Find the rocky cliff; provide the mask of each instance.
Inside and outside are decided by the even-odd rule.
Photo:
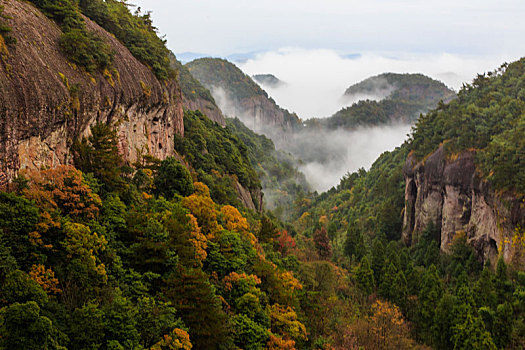
[[[406,182],[403,238],[407,245],[418,241],[419,236],[430,222],[438,228],[441,250],[447,251],[455,235],[465,233],[470,244],[476,249],[483,260],[490,259],[494,262],[501,253],[507,262],[522,258],[518,238],[522,233],[519,229],[525,227],[525,196],[498,193],[492,190],[490,184],[481,178],[475,164],[475,155],[473,151],[465,151],[454,157],[447,157],[442,145],[422,162],[417,162],[414,155],[408,156],[404,168],[404,173]]]
[[[73,65],[64,57],[59,48],[60,28],[31,5],[22,1],[12,0],[5,3],[4,14],[11,18],[6,21],[12,29],[11,35],[17,39],[17,43],[7,48],[2,57],[0,70],[0,185],[4,185],[22,168],[50,167],[71,162],[70,147],[76,137],[89,133],[89,126],[97,122],[111,123],[118,127],[120,139],[120,149],[126,160],[134,161],[138,151],[148,150],[154,156],[162,159],[174,152],[172,134],[183,134],[183,114],[181,90],[175,81],[160,82],[148,67],[137,61],[120,42],[93,22],[85,18],[87,28],[102,37],[113,49],[115,56],[112,70],[89,74]]]

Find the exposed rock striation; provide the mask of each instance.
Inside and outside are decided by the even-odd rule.
[[[97,122],[111,123],[118,127],[120,143],[119,147],[125,159],[134,161],[139,151],[147,151],[154,156],[162,159],[174,153],[173,133],[183,135],[183,114],[181,90],[175,81],[160,82],[148,67],[139,62],[117,39],[89,19],[85,19],[88,30],[95,32],[105,40],[113,49],[115,56],[112,70],[89,74],[72,64],[64,57],[59,48],[60,28],[30,4],[16,0],[6,1],[4,13],[12,19],[7,20],[17,43],[9,48],[0,63],[0,186],[12,179],[21,168],[51,167],[71,162],[70,147],[75,138],[89,133],[89,126]]]
[[[506,194],[497,194],[491,188],[490,184],[482,179],[476,169],[474,152],[466,151],[450,159],[446,157],[443,147],[441,146],[424,160],[419,163],[412,154],[407,158],[404,168],[404,173],[406,182],[403,239],[407,244],[414,244],[428,224],[432,223],[438,228],[441,251],[447,251],[456,233],[464,232],[469,242],[484,260],[490,259],[494,262],[501,253],[507,262],[519,257],[519,247],[513,241],[517,227],[525,227],[525,197]]]

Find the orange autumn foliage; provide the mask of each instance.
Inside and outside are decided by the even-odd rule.
[[[267,349],[270,350],[295,350],[295,341],[293,340],[287,340],[270,333],[270,338],[267,344]]]
[[[179,328],[175,328],[170,335],[164,335],[162,340],[161,340],[151,347],[151,350],[190,350],[192,347],[190,340],[189,334],[185,331]]]
[[[246,273],[242,273],[240,274],[234,271],[235,272],[232,272],[228,275],[224,277],[225,289],[228,292],[232,290],[234,284],[241,280],[246,280],[251,284],[254,286],[260,284],[261,284],[261,280],[258,276],[251,274],[253,275],[247,275]]]
[[[195,251],[195,258],[201,262],[205,260],[207,256],[207,251],[206,253],[207,245],[207,240],[205,235],[201,233],[201,229],[198,225],[197,219],[191,214],[187,214],[190,220],[191,231],[191,235],[189,240],[194,247]]]
[[[52,169],[39,171],[31,171],[21,172],[21,175],[28,178],[28,188],[23,191],[25,197],[35,202],[39,208],[48,211],[60,210],[62,214],[89,219],[94,219],[98,214],[101,203],[100,197],[90,189],[88,185],[84,183],[82,173],[72,166],[62,165]]]
[[[56,278],[52,269],[46,269],[44,265],[38,264],[40,265],[33,265],[29,274],[30,278],[34,281],[38,283],[44,290],[47,293],[57,294],[63,292],[59,287],[58,289],[59,282],[57,278]]]

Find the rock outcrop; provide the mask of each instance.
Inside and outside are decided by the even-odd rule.
[[[448,159],[442,146],[424,160],[418,163],[412,154],[407,158],[404,169],[406,183],[403,237],[406,244],[414,244],[428,224],[432,223],[438,228],[441,251],[447,251],[455,235],[459,233],[465,233],[469,242],[484,260],[490,259],[494,262],[501,253],[507,262],[520,257],[520,247],[515,237],[516,229],[525,226],[525,198],[521,196],[495,193],[488,182],[483,180],[476,169],[474,152],[467,151]]]
[[[17,39],[17,43],[9,47],[0,64],[0,185],[4,185],[22,168],[50,167],[71,162],[70,147],[75,138],[90,133],[90,126],[97,122],[111,123],[118,127],[120,143],[119,147],[125,159],[133,161],[139,151],[147,151],[154,156],[162,159],[174,152],[172,136],[176,133],[183,135],[183,114],[181,90],[175,81],[160,82],[148,67],[139,62],[120,42],[92,21],[86,18],[87,28],[103,38],[112,48],[115,54],[112,70],[89,74],[68,61],[59,49],[60,28],[29,3],[17,0],[6,1],[4,14],[11,18],[6,21],[12,29],[11,35]]]
[[[222,112],[216,104],[208,100],[198,97],[192,99],[185,96],[187,95],[183,95],[183,104],[186,109],[193,110],[199,110],[204,114],[210,119],[214,121],[223,126],[225,126],[225,120]]]

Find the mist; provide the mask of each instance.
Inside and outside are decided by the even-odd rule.
[[[383,56],[376,54],[369,54],[342,56],[331,50],[282,49],[277,51],[264,53],[237,65],[248,75],[269,73],[288,83],[277,87],[261,85],[280,106],[296,113],[304,120],[314,117],[329,117],[340,109],[360,100],[380,100],[388,96],[396,88],[378,78],[365,94],[352,94],[343,96],[347,88],[365,79],[385,72],[404,73],[421,73],[443,82],[456,91],[466,82],[471,82],[476,74],[494,70],[505,61],[501,58],[467,57],[447,54],[433,55],[411,55]],[[403,143],[411,129],[411,124],[393,124],[374,127],[362,127],[351,130],[329,130],[322,128],[305,128],[301,130],[284,134],[280,131],[267,128],[257,130],[251,117],[247,116],[229,100],[228,94],[221,88],[213,88],[211,92],[225,115],[238,117],[247,127],[272,139],[278,148],[291,153],[300,161],[299,170],[303,173],[312,189],[322,192],[336,186],[345,174],[363,168],[368,169],[381,153],[395,148]]]
[[[303,161],[303,165],[298,168],[305,174],[306,179],[313,189],[323,192],[338,184],[340,180],[346,173],[355,171],[362,167],[368,170],[381,153],[388,150],[392,150],[403,143],[412,125],[404,124],[391,124],[375,127],[362,127],[352,130],[307,130],[294,135],[284,147],[297,157]]]
[[[421,73],[441,81],[457,92],[463,83],[472,81],[476,74],[491,71],[498,67],[504,62],[519,58],[506,56],[468,56],[448,54],[388,54],[367,53],[343,56],[332,50],[321,49],[315,50],[292,48],[287,48],[259,54],[254,58],[237,64],[247,74],[271,73],[281,80],[286,81],[287,85],[279,87],[261,85],[280,106],[296,113],[303,119],[315,117],[329,117],[343,107],[350,105],[360,99],[379,99],[386,97],[384,93],[359,96],[353,99],[342,99],[343,92],[350,86],[372,76],[387,72],[400,73]]]

